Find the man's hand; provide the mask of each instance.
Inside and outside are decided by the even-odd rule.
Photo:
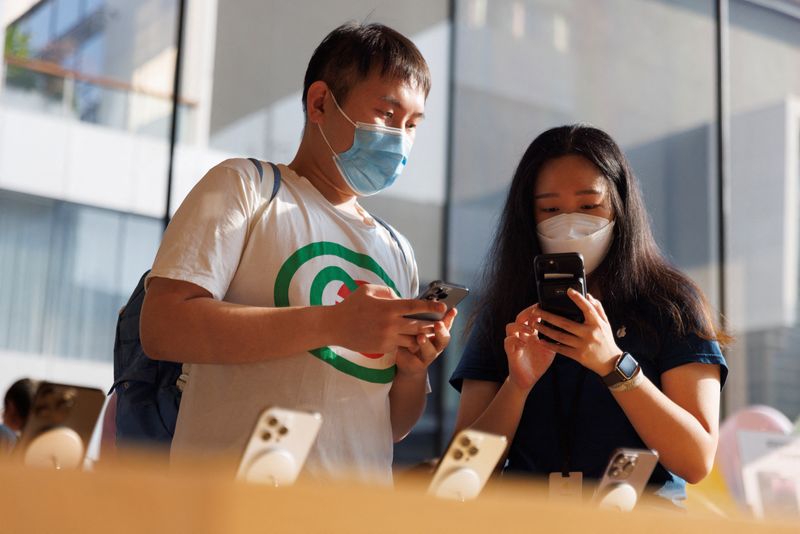
[[[362,353],[389,353],[401,347],[415,352],[419,351],[421,337],[431,330],[431,322],[406,318],[403,316],[418,313],[443,313],[446,309],[445,304],[417,299],[399,299],[389,287],[367,284],[360,287],[332,310],[334,344]],[[441,342],[436,335],[437,345]],[[424,354],[430,354],[429,347]]]
[[[450,329],[457,313],[455,308],[448,312],[441,321],[437,321],[424,327],[424,331],[416,336],[416,347],[398,347],[396,358],[397,373],[407,375],[418,375],[426,373],[427,369],[434,360],[440,355],[450,342]]]
[[[457,312],[453,309],[447,312],[442,321],[431,322],[427,321],[423,331],[414,337],[414,344],[408,347],[398,347],[396,355],[397,371],[389,394],[390,402],[390,412],[393,435],[395,443],[407,435],[418,420],[424,410],[426,397],[427,373],[428,366],[441,354],[450,341],[450,329]]]

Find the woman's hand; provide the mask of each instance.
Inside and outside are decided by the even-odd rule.
[[[578,291],[569,288],[568,295],[584,314],[585,323],[578,323],[537,308],[534,312],[535,319],[549,324],[538,323],[538,331],[560,344],[553,350],[572,359],[601,376],[605,375],[613,371],[616,360],[622,351],[616,344],[610,323],[600,302],[589,294],[584,298]],[[561,328],[564,332],[558,330],[549,325]]]
[[[509,382],[514,386],[527,393],[551,365],[555,356],[554,344],[539,339],[537,329],[539,325],[535,315],[540,311],[538,304],[527,308],[518,314],[514,323],[506,325],[506,337],[504,341],[504,348],[507,356],[509,368]]]

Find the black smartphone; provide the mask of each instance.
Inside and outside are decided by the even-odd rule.
[[[64,384],[41,382],[36,391],[28,418],[14,452],[22,455],[24,462],[29,465],[52,465],[57,468],[68,467],[79,467],[83,460],[105,400],[105,394],[100,389]]]
[[[440,280],[435,280],[422,292],[418,298],[422,300],[442,302],[446,304],[447,308],[445,312],[440,314],[432,313],[422,313],[406,315],[405,318],[434,321],[440,321],[449,310],[457,306],[469,293],[469,289],[461,285],[444,282]]]
[[[539,304],[541,309],[564,317],[575,322],[584,322],[584,316],[582,311],[570,298],[567,293],[570,288],[586,296],[586,286],[583,256],[579,253],[538,254],[534,260],[534,267]],[[552,341],[544,335],[540,335],[540,338]]]

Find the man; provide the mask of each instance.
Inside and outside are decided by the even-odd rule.
[[[240,456],[260,410],[269,406],[320,411],[324,423],[306,466],[311,475],[334,476],[350,472],[363,480],[390,483],[392,446],[409,432],[424,410],[428,367],[447,345],[455,310],[436,323],[407,319],[406,314],[446,311],[443,304],[417,300],[418,278],[413,253],[405,238],[369,215],[358,203],[358,197],[376,193],[392,184],[404,166],[431,86],[428,67],[417,48],[406,37],[380,24],[346,24],[332,31],[315,50],[305,76],[303,100],[307,123],[294,161],[278,166],[282,179],[274,201],[260,188],[273,189],[266,175],[262,185],[251,162],[231,159],[212,169],[189,194],[168,227],[149,278],[141,320],[141,340],[146,353],[154,358],[194,364],[182,399],[171,455],[222,453]]]

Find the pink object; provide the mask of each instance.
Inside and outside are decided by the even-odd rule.
[[[719,442],[716,457],[716,462],[720,469],[731,494],[740,505],[746,505],[745,501],[741,470],[742,466],[738,442],[738,431],[743,430],[790,434],[793,427],[791,422],[783,413],[772,407],[761,405],[754,405],[740,410],[726,418],[720,428]]]

